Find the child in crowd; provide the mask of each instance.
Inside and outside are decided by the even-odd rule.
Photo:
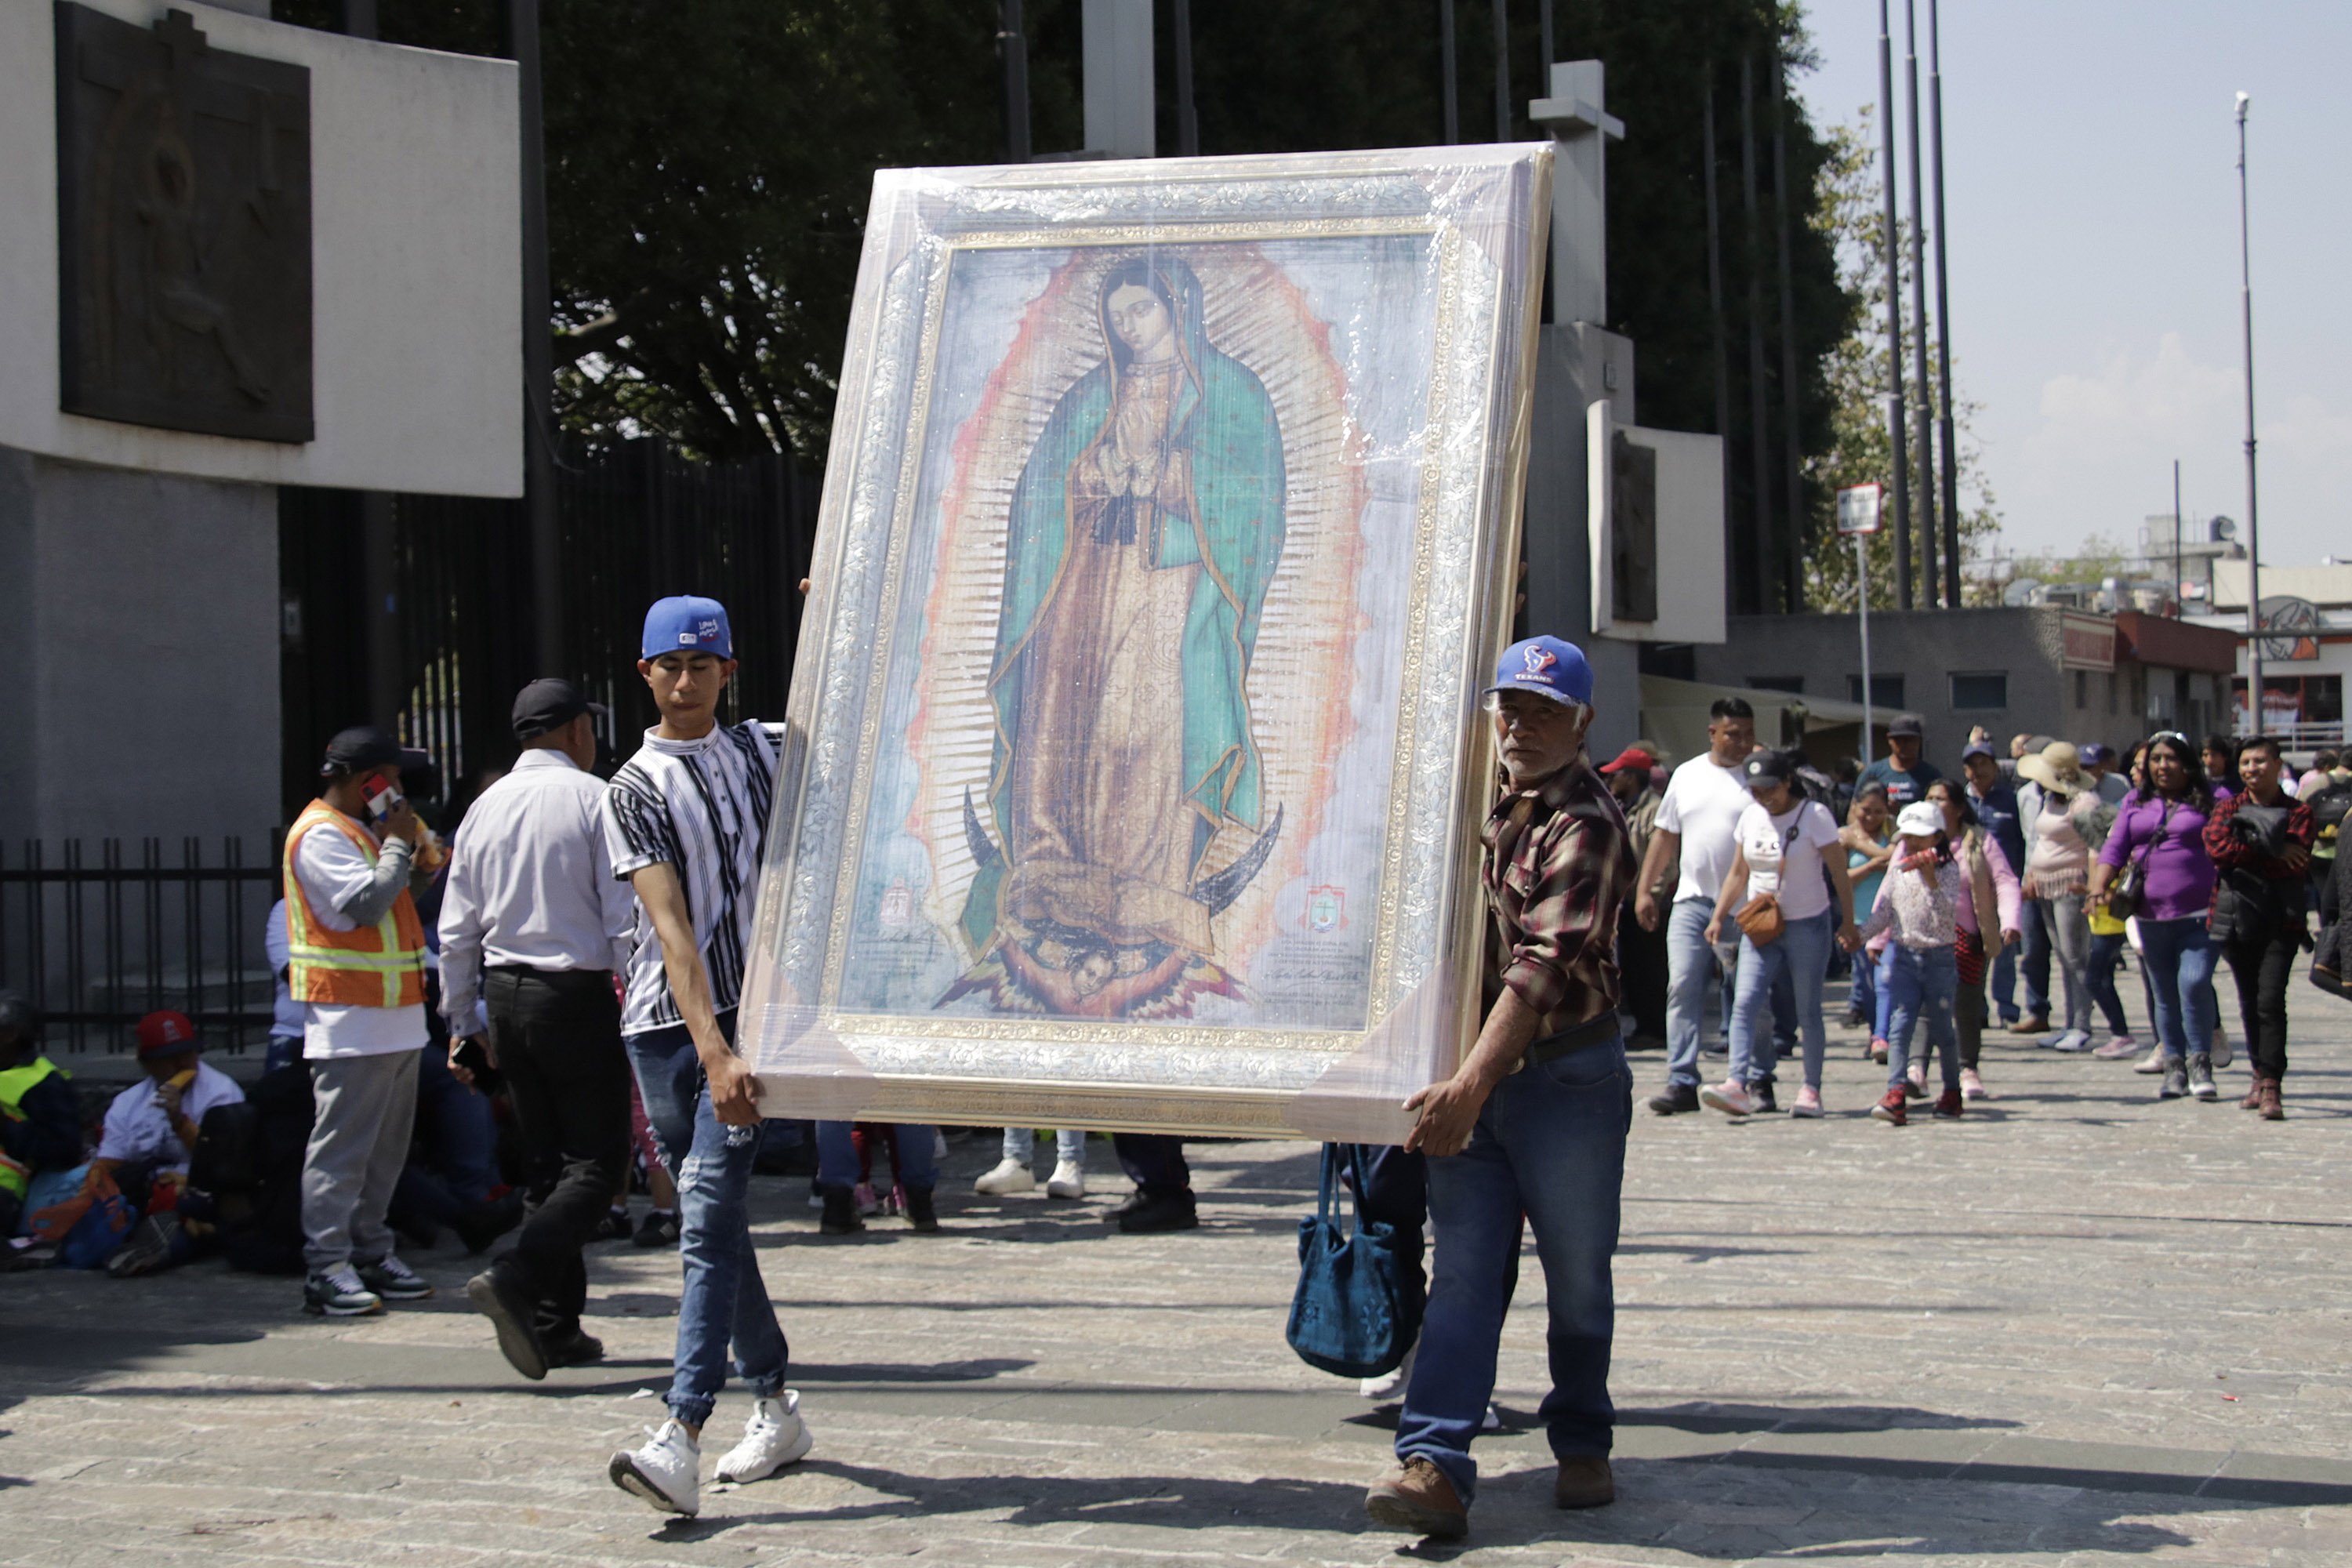
[[[1865,940],[1883,931],[1892,933],[1885,977],[1891,1002],[1887,1092],[1871,1114],[1898,1126],[1907,1123],[1906,1098],[1925,1089],[1914,1084],[1906,1068],[1916,1024],[1925,1017],[1928,1048],[1940,1056],[1944,1088],[1933,1110],[1940,1118],[1958,1118],[1963,1107],[1956,1030],[1958,910],[1967,874],[1952,854],[1942,806],[1923,799],[1903,808],[1895,826],[1903,846],[1884,879],[1876,906],[1860,929]]]
[[[1854,794],[1840,839],[1846,850],[1856,912],[1864,911],[1874,905],[1880,883],[1893,853],[1889,847],[1889,804],[1883,784],[1862,785]],[[1872,1037],[1869,1051],[1874,1059],[1884,1060],[1883,1009],[1876,984],[1877,954],[1858,953],[1854,956],[1849,1007],[1843,1021],[1848,1027],[1868,1028]]]
[[[1964,1100],[1989,1099],[1979,1071],[1982,1034],[1987,1018],[1986,983],[1990,962],[2021,936],[2021,905],[2019,882],[2000,846],[1982,825],[1964,789],[1952,780],[1939,780],[1929,786],[1927,796],[1943,812],[1946,830],[1965,872],[1958,907],[1956,1024],[1961,1064],[1959,1085]],[[1924,1095],[1925,1062],[1916,1058],[1910,1062],[1908,1081]]]

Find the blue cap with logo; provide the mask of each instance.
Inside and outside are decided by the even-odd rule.
[[[717,600],[690,595],[658,599],[648,610],[644,627],[642,657],[650,660],[667,653],[682,651],[711,654],[723,660],[731,658],[731,634],[726,610]]]
[[[1594,675],[1582,652],[1572,644],[1546,635],[1517,643],[1506,651],[1496,668],[1495,681],[1486,691],[1531,690],[1564,704],[1589,704],[1593,695]]]

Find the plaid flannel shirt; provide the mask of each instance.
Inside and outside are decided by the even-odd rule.
[[[1486,940],[1483,994],[1490,1010],[1507,985],[1540,1016],[1537,1038],[1555,1034],[1615,1009],[1622,991],[1615,948],[1618,910],[1638,874],[1625,820],[1618,803],[1582,755],[1567,768],[1528,791],[1503,787],[1483,829],[1482,880],[1491,916]]]

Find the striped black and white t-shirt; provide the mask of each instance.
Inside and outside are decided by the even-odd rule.
[[[781,748],[766,725],[748,721],[731,728],[719,725],[695,742],[667,740],[647,730],[641,750],[618,770],[604,795],[605,832],[614,875],[623,879],[648,864],[669,863],[677,872],[708,976],[714,1010],[722,1014],[739,1004],[751,940],[761,861]],[[634,1036],[682,1023],[667,981],[660,942],[647,913],[640,906],[624,1010],[623,1034]]]

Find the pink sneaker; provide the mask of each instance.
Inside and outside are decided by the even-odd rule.
[[[1871,1060],[1876,1064],[1883,1065],[1886,1062],[1889,1052],[1889,1046],[1884,1038],[1873,1038],[1869,1045],[1867,1053]]]
[[[2117,1035],[2093,1049],[2090,1054],[2098,1059],[2117,1059],[2137,1055],[2137,1046],[2134,1038],[2127,1035]]]
[[[1982,1100],[1990,1098],[1976,1068],[1963,1068],[1960,1074],[1960,1092],[1963,1099],[1970,1100]]]
[[[1741,1118],[1758,1110],[1758,1102],[1744,1085],[1727,1079],[1723,1085],[1702,1088],[1699,1092],[1699,1099],[1703,1104]]]
[[[1823,1116],[1824,1112],[1819,1090],[1811,1086],[1804,1086],[1800,1088],[1790,1112],[1792,1118],[1818,1119]]]

